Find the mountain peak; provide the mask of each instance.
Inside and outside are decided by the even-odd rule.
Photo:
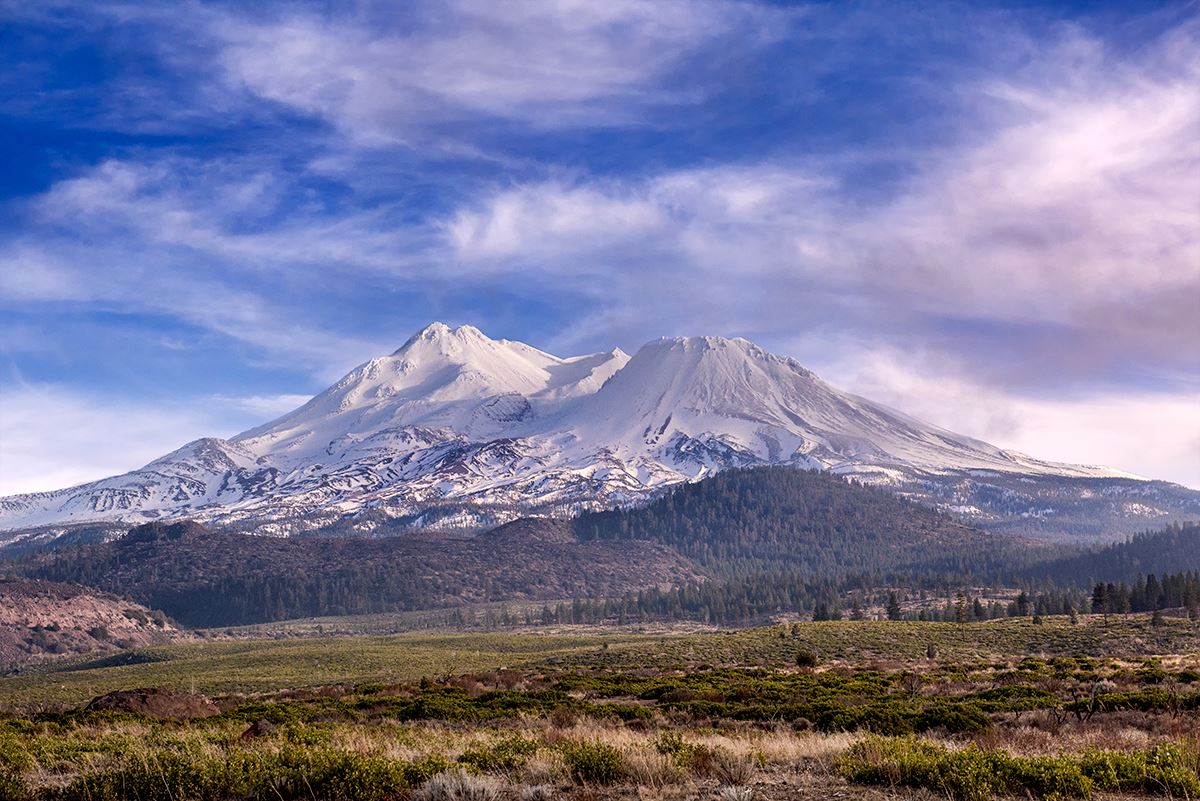
[[[492,341],[479,329],[474,326],[465,324],[457,327],[452,327],[441,321],[433,321],[408,339],[393,355],[399,355],[419,342],[429,342],[433,343],[448,342],[456,342],[460,343],[469,341],[484,342]]]
[[[786,464],[871,476],[899,487],[924,487],[929,477],[999,475],[1085,477],[1112,476],[1106,470],[1041,462],[932,426],[830,386],[789,357],[777,355],[745,339],[710,336],[664,338],[645,344],[631,358],[618,349],[562,358],[515,340],[491,339],[473,326],[432,322],[392,355],[369,360],[296,410],[228,440],[200,439],[134,472],[63,491],[0,499],[0,529],[110,520],[136,521],[195,513],[208,520],[273,519],[290,531],[371,507],[408,517],[453,504],[535,509],[630,503],[675,482],[694,479],[721,469],[758,464]]]
[[[662,358],[671,353],[690,355],[702,361],[726,358],[734,363],[748,358],[755,361],[766,361],[785,365],[798,375],[808,379],[815,379],[816,375],[792,358],[775,354],[744,338],[715,336],[689,336],[685,337],[665,337],[649,342],[640,349],[637,355],[643,359]]]

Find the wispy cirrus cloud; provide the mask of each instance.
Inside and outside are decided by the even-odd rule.
[[[430,131],[465,121],[498,120],[538,128],[638,122],[638,112],[663,105],[695,102],[704,96],[699,86],[668,88],[660,83],[704,49],[723,44],[750,49],[779,40],[798,13],[794,10],[722,0],[696,2],[629,0],[605,3],[527,1],[499,4],[453,0],[401,8],[388,4],[368,4],[349,14],[288,13],[258,21],[229,17],[216,22],[212,29],[222,45],[219,60],[230,82],[260,96],[321,117],[358,140],[378,144],[406,143]]]
[[[837,317],[858,328],[864,314],[885,318],[884,336],[952,324],[1021,334],[962,340],[963,354],[1022,347],[1062,358],[1041,368],[1100,377],[1116,363],[1140,357],[1150,370],[1196,372],[1200,354],[1190,346],[1200,334],[1200,203],[1200,48],[1193,28],[1169,36],[1164,53],[1151,60],[1110,64],[1098,45],[1072,38],[1046,60],[1059,64],[1063,86],[1025,85],[1008,80],[963,88],[969,109],[985,102],[994,125],[950,146],[929,152],[891,196],[863,200],[830,163],[804,161],[679,171],[619,182],[539,183],[504,189],[447,221],[446,233],[459,261],[489,269],[539,270],[565,281],[603,273],[626,291],[615,305],[652,305],[668,316],[690,293],[681,276],[695,283],[706,307],[733,326],[776,337],[794,323],[794,312],[825,325]],[[1047,337],[1070,337],[1072,347],[1049,354]],[[763,285],[787,301],[774,308],[757,289]],[[1016,380],[1021,376],[995,371],[997,380]],[[696,309],[682,309],[682,319],[694,318]]]

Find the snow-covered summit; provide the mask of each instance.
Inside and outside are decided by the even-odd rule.
[[[776,355],[744,339],[713,337],[666,338],[645,344],[631,357],[619,349],[564,359],[517,341],[489,338],[477,328],[433,323],[412,336],[394,353],[367,361],[293,412],[227,440],[201,439],[130,473],[70,489],[0,499],[0,532],[95,521],[136,522],[167,515],[268,525],[266,530],[284,534],[370,509],[422,523],[446,513],[511,517],[528,510],[554,511],[632,502],[665,486],[736,466],[776,463],[831,470],[895,484],[920,497],[941,481],[972,482],[981,474],[1078,480],[1121,476],[1105,469],[1043,462],[950,432],[832,387],[792,359]],[[964,508],[970,505],[952,496],[937,503]]]
[[[473,437],[494,437],[519,422],[529,422],[552,402],[591,393],[629,359],[620,351],[563,359],[516,341],[490,339],[472,325],[453,328],[437,321],[418,332],[393,354],[367,361],[294,412],[236,436],[230,440],[264,455],[273,455],[292,461],[326,450],[331,442],[369,437],[383,431],[416,427],[454,432]]]

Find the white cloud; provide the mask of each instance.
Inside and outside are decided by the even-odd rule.
[[[1082,46],[1076,39],[1045,59],[1057,72],[1053,79],[1030,86],[1006,80],[974,87],[994,110],[978,117],[990,127],[939,157],[896,199],[846,232],[849,240],[862,243],[857,254],[865,274],[919,306],[939,312],[952,305],[958,313],[1012,319],[1031,318],[1076,323],[1109,306],[1149,307],[1149,299],[1184,291],[1200,299],[1200,114],[1200,36],[1183,31],[1192,45],[1156,60],[1110,65],[1097,42]]]
[[[291,411],[306,403],[311,397],[307,395],[285,394],[275,395],[257,395],[241,397],[215,396],[212,401],[249,413],[262,422]]]
[[[39,220],[75,237],[82,235],[135,237],[143,247],[180,248],[235,262],[242,270],[293,270],[298,265],[319,265],[330,270],[348,266],[387,271],[407,263],[402,254],[422,246],[417,230],[393,224],[389,207],[367,211],[353,209],[333,214],[297,202],[295,180],[270,159],[197,160],[169,156],[152,162],[108,160],[74,177],[60,181],[33,201]]]
[[[1045,85],[1041,74],[975,84],[962,91],[978,127],[955,144],[926,152],[891,196],[869,201],[837,176],[839,164],[823,160],[691,169],[619,181],[565,183],[555,180],[503,188],[446,221],[447,240],[459,264],[470,270],[533,273],[580,288],[580,279],[603,278],[594,293],[611,299],[596,320],[640,319],[683,324],[702,319],[742,332],[780,335],[802,315],[807,326],[884,323],[908,331],[948,317],[989,325],[1058,327],[1071,334],[1077,363],[1105,367],[1123,360],[1153,363],[1149,370],[1200,370],[1200,204],[1200,47],[1181,47],[1170,37],[1155,59],[1110,63],[1099,44],[1075,38],[1045,55],[1039,69],[1059,78]],[[1186,28],[1173,35],[1200,46],[1196,32]],[[997,346],[1029,347],[1014,340]]]
[[[326,380],[342,375],[348,364],[358,363],[379,352],[382,345],[358,337],[341,335],[311,324],[284,303],[208,274],[210,263],[140,250],[136,239],[101,248],[62,243],[31,250],[19,245],[10,250],[0,249],[0,299],[21,303],[66,301],[87,304],[90,308],[165,315],[260,349],[267,360],[288,363]]]
[[[134,470],[196,438],[212,436],[226,437],[271,419],[304,403],[309,396],[293,395],[232,397],[215,396],[202,403],[166,403],[102,397],[64,386],[23,384],[5,387],[0,394],[0,495],[60,489]]]
[[[640,108],[691,99],[659,87],[659,80],[704,46],[738,33],[737,47],[752,48],[780,37],[794,12],[723,0],[617,0],[609,2],[523,0],[502,3],[453,0],[440,4],[419,3],[405,10],[368,5],[357,14],[333,18],[299,14],[263,21],[228,16],[212,27],[222,44],[221,61],[230,82],[261,96],[322,117],[359,140],[373,144],[404,142],[426,130],[468,118],[501,119],[539,128],[632,121]]]
[[[1148,478],[1165,478],[1200,490],[1200,389],[1169,392],[1107,391],[1082,397],[1049,399],[1018,395],[976,382],[949,366],[922,355],[887,349],[842,353],[822,368],[823,376],[832,383],[948,429],[1047,460],[1108,466]]]
[[[167,410],[155,405],[126,402],[114,403],[80,395],[66,389],[43,387],[7,387],[0,395],[0,495],[57,489],[133,470],[190,440],[214,433],[214,421],[201,406]]]
[[[34,223],[9,243],[0,243],[0,299],[21,302],[67,302],[126,312],[166,315],[258,348],[270,359],[300,359],[307,370],[325,379],[341,375],[347,366],[377,353],[381,346],[363,338],[336,333],[312,323],[295,309],[312,301],[307,297],[285,297],[283,289],[300,282],[316,289],[341,270],[379,272],[403,268],[415,233],[380,222],[378,211],[329,216],[291,209],[283,222],[268,220],[280,210],[283,174],[261,163],[211,162],[169,158],[149,163],[109,161],[56,184],[30,202],[29,217]]]

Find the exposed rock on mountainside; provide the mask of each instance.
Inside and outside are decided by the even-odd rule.
[[[776,356],[745,340],[704,337],[666,339],[648,343],[631,358],[619,350],[563,359],[518,342],[490,339],[469,325],[453,329],[435,322],[394,353],[365,363],[292,413],[231,438],[196,440],[134,472],[70,489],[0,498],[0,547],[30,538],[53,539],[81,523],[130,522],[185,516],[281,535],[322,528],[353,515],[381,516],[417,527],[484,527],[533,512],[556,513],[614,507],[646,499],[665,487],[732,467],[779,463],[852,475],[984,523],[1044,533],[1118,534],[1174,519],[1200,516],[1200,492],[1098,468],[1045,462],[947,431],[830,386],[790,358]]]
[[[134,647],[166,642],[179,632],[178,627],[161,613],[110,594],[77,585],[26,579],[0,579],[0,665],[20,662],[39,657]]]

